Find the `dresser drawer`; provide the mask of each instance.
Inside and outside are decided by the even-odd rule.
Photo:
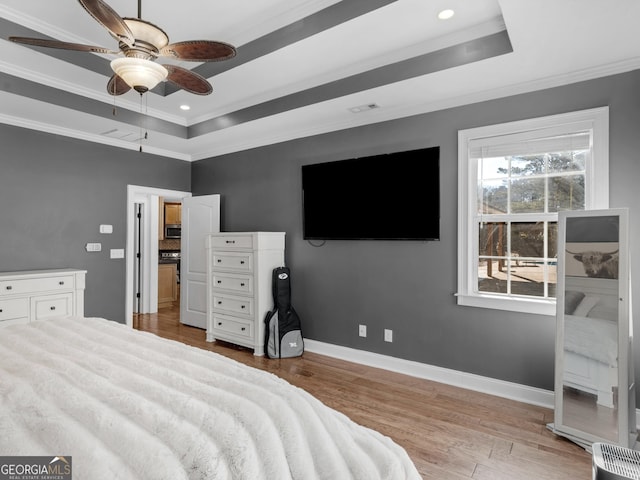
[[[7,295],[42,292],[60,290],[69,290],[74,288],[74,277],[70,275],[68,276],[60,276],[44,278],[36,278],[9,280],[0,281],[0,295]]]
[[[253,298],[247,297],[237,297],[230,295],[226,295],[220,294],[214,291],[212,295],[213,311],[223,311],[248,317],[252,317],[254,311],[253,302]]]
[[[73,293],[66,293],[68,294],[36,296],[31,298],[31,307],[34,321],[50,317],[65,316],[71,315],[73,311],[72,303],[73,299]]]
[[[29,302],[28,298],[20,298],[16,299],[12,299],[0,300],[0,322],[18,319],[23,319],[28,320],[29,314]]]
[[[253,294],[253,276],[251,275],[234,274],[217,272],[213,272],[212,277],[212,288],[218,290],[224,290],[238,293]]]
[[[248,252],[247,253],[237,252],[213,251],[211,261],[213,270],[224,270],[242,272],[253,272],[253,254]]]
[[[227,249],[253,249],[253,235],[226,235],[222,236],[211,236],[211,247],[218,249],[218,248]]]
[[[245,320],[237,318],[214,314],[213,317],[213,331],[216,332],[225,333],[248,338],[253,338],[253,322],[249,320]]]

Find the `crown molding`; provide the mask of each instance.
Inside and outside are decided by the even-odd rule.
[[[242,29],[235,32],[232,37],[227,37],[229,42],[240,46],[257,39],[264,35],[282,28],[323,10],[339,2],[341,0],[299,0],[292,4],[287,4],[285,9],[277,10],[273,10],[268,14],[261,17],[251,24],[245,24]]]
[[[640,68],[640,57],[594,68],[576,71],[561,75],[543,78],[508,86],[483,91],[433,102],[395,108],[378,108],[352,119],[326,123],[288,131],[269,131],[264,135],[247,135],[240,141],[221,141],[219,134],[213,133],[209,148],[203,148],[195,153],[187,153],[171,150],[146,147],[145,152],[187,161],[194,161],[296,139],[403,118],[490,100],[552,88],[627,72]],[[4,114],[0,116],[0,122],[94,142],[131,150],[137,150],[139,145],[128,142],[35,121],[28,120]],[[267,117],[257,122],[273,122],[275,117]],[[73,89],[78,90],[78,86],[66,85],[67,90]],[[231,128],[243,128],[243,124]],[[5,68],[1,61],[0,68]]]
[[[0,123],[48,133],[111,146],[128,150],[139,150],[141,144],[115,139],[99,134],[95,134],[83,132],[42,122],[28,120],[15,116],[0,114]],[[179,152],[148,146],[143,144],[142,148],[144,153],[152,154],[187,161],[192,161],[191,155]]]
[[[0,5],[0,16],[12,22],[48,36],[66,41],[80,43],[87,43],[87,39],[72,35],[66,30],[54,26],[49,23],[37,18],[11,8],[5,5]]]
[[[49,87],[98,101],[107,105],[114,105],[119,108],[123,108],[135,112],[139,112],[141,107],[139,102],[136,102],[120,97],[115,98],[107,93],[98,92],[94,89],[80,86],[76,83],[69,82],[42,72],[23,67],[0,59],[0,71],[16,77],[28,80]],[[187,120],[183,117],[169,114],[157,109],[145,107],[145,115],[182,126],[187,126]],[[107,78],[103,77],[106,86]]]
[[[303,128],[295,130],[270,132],[263,136],[246,136],[247,140],[235,142],[212,142],[212,148],[200,151],[192,156],[194,161],[258,147],[321,134],[409,117],[486,101],[557,87],[632,71],[640,68],[640,57],[637,58],[573,72],[566,74],[543,78],[521,83],[450,98],[438,101],[394,108],[384,107],[372,110],[358,118],[345,121],[340,121],[317,125],[311,128]],[[268,117],[263,121],[268,121],[272,117]]]
[[[189,125],[199,124],[247,108],[285,96],[374,70],[381,67],[424,55],[492,35],[506,30],[503,17],[496,17],[487,21],[466,29],[457,31],[398,49],[373,55],[361,61],[356,62],[294,83],[288,83],[279,87],[248,97],[244,97],[238,101],[224,106],[223,107],[191,119]]]

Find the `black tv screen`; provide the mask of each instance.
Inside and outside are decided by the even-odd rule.
[[[439,146],[423,149],[302,166],[303,210],[303,237],[309,240],[347,240],[364,239],[387,240],[439,240],[440,222],[439,160]]]

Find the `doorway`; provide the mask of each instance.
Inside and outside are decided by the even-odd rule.
[[[164,197],[178,202],[187,197],[191,197],[191,193],[187,192],[132,185],[127,186],[127,228],[126,283],[126,307],[125,314],[127,326],[133,326],[133,314],[135,309],[140,313],[156,313],[158,304],[158,249],[160,218],[159,198]]]
[[[142,313],[141,302],[141,283],[142,279],[141,275],[142,271],[142,221],[144,210],[144,204],[140,203],[134,203],[134,242],[133,247],[134,249],[131,253],[133,260],[133,306],[133,314]]]

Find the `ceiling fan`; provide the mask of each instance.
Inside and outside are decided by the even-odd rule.
[[[112,50],[100,47],[54,40],[12,36],[8,40],[28,45],[107,54],[125,54],[110,63],[114,73],[108,83],[107,90],[110,95],[121,95],[133,89],[142,94],[153,88],[161,81],[165,80],[188,92],[205,96],[212,92],[212,86],[204,77],[187,69],[175,65],[167,64],[163,65],[155,62],[158,57],[168,57],[183,61],[205,62],[225,60],[232,58],[237,54],[233,46],[223,42],[203,40],[184,41],[170,44],[168,36],[163,30],[149,22],[141,19],[141,0],[138,0],[138,18],[121,17],[108,5],[100,0],[78,0],[85,10],[119,42],[119,51]]]

